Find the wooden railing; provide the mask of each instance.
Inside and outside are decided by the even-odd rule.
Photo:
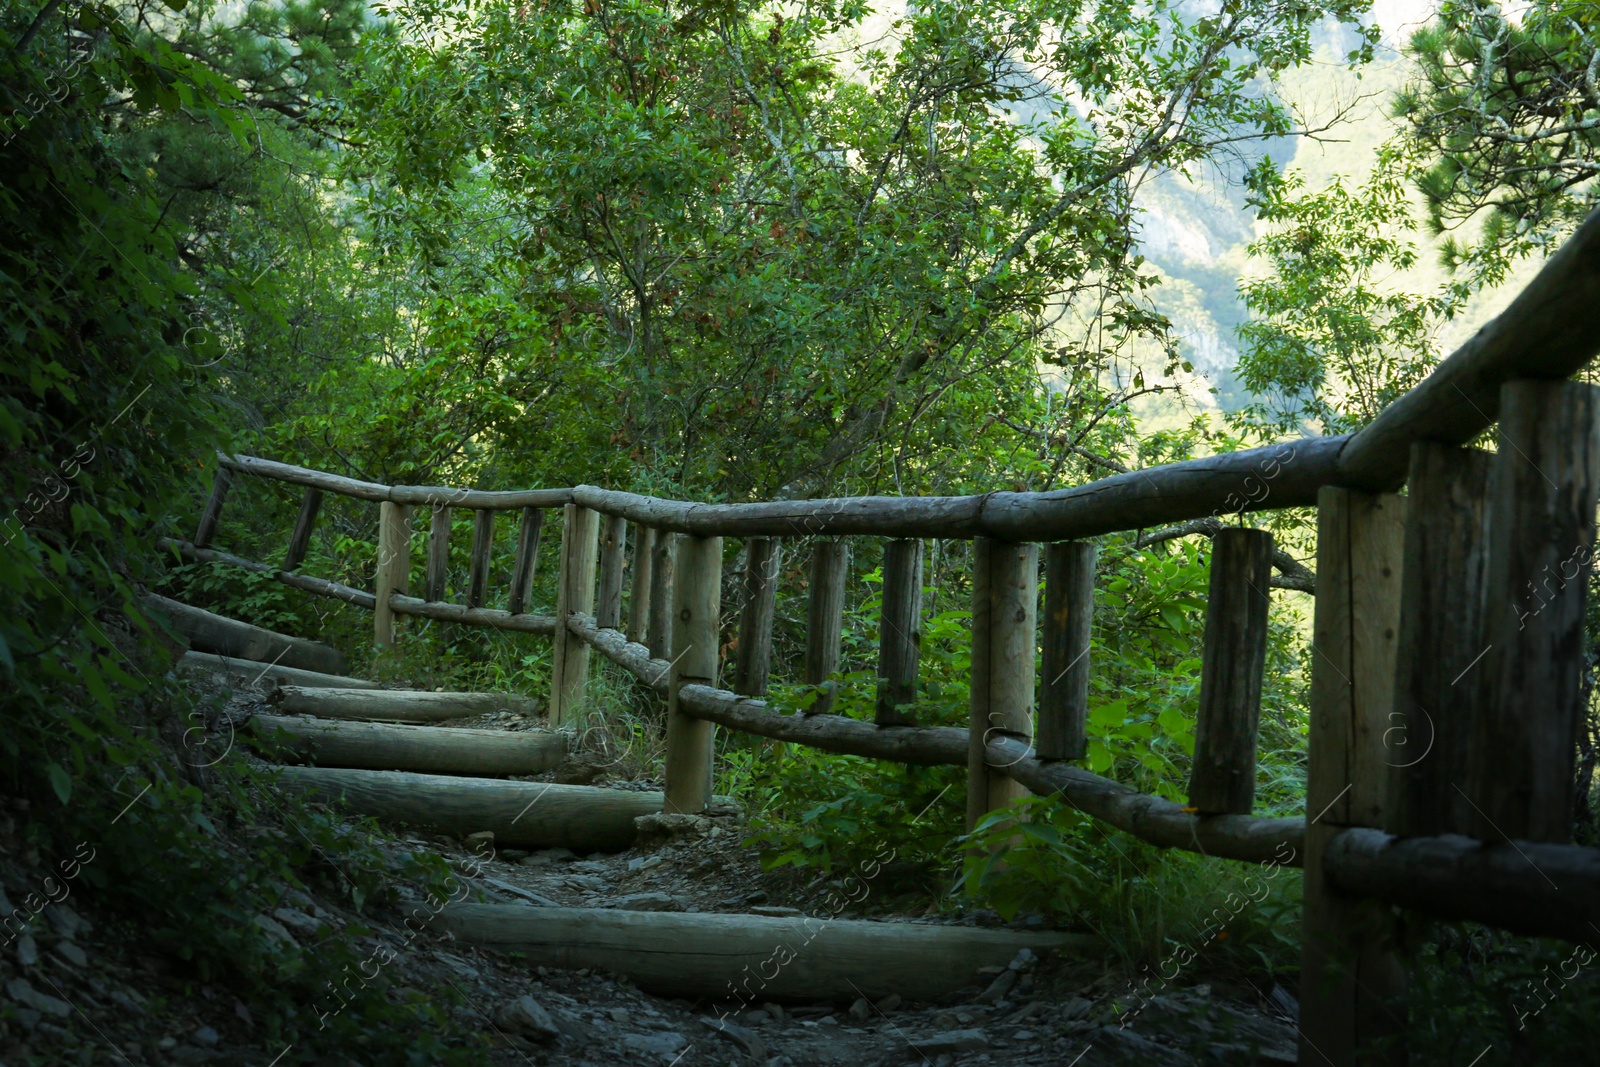
[[[224,457],[194,542],[167,542],[189,558],[233,563],[374,611],[377,644],[392,644],[396,613],[550,635],[555,643],[548,719],[558,726],[584,704],[591,648],[667,697],[666,807],[695,813],[710,801],[713,725],[833,751],[921,765],[968,767],[968,826],[1027,791],[1050,795],[1149,843],[1257,863],[1305,867],[1302,1063],[1400,1063],[1405,1053],[1390,999],[1404,983],[1389,904],[1527,933],[1583,940],[1600,937],[1600,850],[1570,845],[1576,732],[1585,710],[1583,607],[1600,484],[1600,389],[1567,381],[1600,349],[1600,216],[1591,218],[1506,311],[1358,434],[1297,441],[1132,472],[1063,491],[932,498],[866,497],[742,504],[686,503],[591,487],[505,492],[379,485],[250,457]],[[1096,535],[1309,504],[1319,511],[1307,815],[1288,819],[1253,816],[1256,748],[1273,543],[1265,530],[1215,529],[1194,762],[1187,807],[1140,793],[1071,764],[1085,754]],[[917,726],[908,713],[916,687],[923,537],[974,540],[971,717],[968,729]],[[873,723],[827,713],[839,655],[847,535],[886,537],[878,699]],[[813,537],[803,681],[819,688],[812,714],[782,715],[764,702],[782,540]],[[234,472],[305,486],[304,501],[282,567],[240,559],[209,547]],[[376,586],[371,593],[296,573],[324,492],[381,504]],[[717,688],[723,537],[747,543],[734,692]],[[525,614],[545,508],[563,509],[555,615]],[[522,522],[507,611],[484,608],[496,512],[518,510]],[[443,600],[452,507],[476,512],[466,602]],[[409,596],[411,508],[431,506],[424,599]],[[1498,452],[1463,447],[1499,420]],[[1038,631],[1039,543],[1046,544],[1042,636]],[[635,538],[629,596],[624,596],[628,526]],[[1035,678],[1035,651],[1043,644],[1043,685]]]

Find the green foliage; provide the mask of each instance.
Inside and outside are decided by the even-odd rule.
[[[1370,179],[1356,189],[1337,178],[1323,189],[1307,192],[1296,172],[1280,176],[1266,161],[1255,173],[1252,203],[1268,231],[1248,248],[1271,272],[1245,280],[1240,292],[1253,317],[1237,329],[1244,346],[1236,368],[1240,380],[1257,397],[1234,416],[1234,421],[1269,436],[1310,431],[1329,434],[1356,431],[1425,376],[1438,360],[1437,333],[1461,307],[1467,296],[1466,286],[1456,283],[1431,296],[1414,295],[1396,286],[1393,277],[1416,263],[1406,159],[1392,146],[1381,153]]]
[[[1409,1016],[1408,1046],[1412,1062],[1431,1067],[1469,1061],[1490,1047],[1513,1063],[1548,1064],[1583,1061],[1594,1053],[1590,1022],[1600,1010],[1600,972],[1593,945],[1524,938],[1469,924],[1436,923],[1413,933],[1419,943],[1403,1004]]]
[[[1205,970],[1236,970],[1270,975],[1299,968],[1300,872],[1269,862],[1257,867],[1151,846],[1047,797],[1029,797],[1006,809],[990,813],[961,841],[966,847],[960,890],[969,902],[992,908],[1008,920],[1022,913],[1044,915],[1062,923],[1084,926],[1101,935],[1130,968],[1148,968],[1170,958],[1181,948],[1185,957],[1202,957]]]
[[[1417,76],[1395,102],[1395,111],[1425,168],[1418,181],[1433,232],[1451,234],[1443,249],[1443,260],[1477,287],[1500,283],[1518,258],[1550,252],[1595,205],[1596,150],[1600,147],[1600,107],[1593,58],[1600,33],[1600,8],[1588,0],[1541,0],[1508,6],[1493,0],[1449,0],[1439,5],[1435,19],[1412,37],[1409,52],[1419,66]]]

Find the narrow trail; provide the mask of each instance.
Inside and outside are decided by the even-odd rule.
[[[500,917],[553,917],[571,942],[568,946],[472,943],[453,918],[458,913],[408,895],[385,913],[356,915],[337,902],[306,896],[256,921],[275,936],[314,944],[319,928],[365,923],[395,982],[426,995],[460,994],[453,1025],[488,1036],[496,1063],[682,1065],[751,1063],[779,1067],[825,1064],[1189,1065],[1296,1062],[1291,999],[1269,1004],[1257,990],[1132,978],[1078,934],[1056,953],[1013,946],[1056,936],[1034,919],[1009,926],[982,912],[956,922],[930,915],[871,915],[873,930],[914,925],[926,948],[902,963],[906,995],[889,988],[864,989],[845,973],[853,965],[820,937],[771,954],[772,970],[806,974],[814,996],[794,996],[794,983],[751,981],[742,956],[713,987],[703,970],[731,935],[715,924],[680,936],[662,974],[580,965],[606,922],[769,922],[809,931],[855,930],[874,909],[870,877],[846,898],[820,879],[806,886],[785,873],[763,871],[736,804],[724,802],[697,816],[659,814],[660,781],[618,779],[616,761],[569,748],[571,736],[546,730],[534,702],[484,694],[401,693],[348,677],[313,673],[279,662],[274,665],[191,652],[183,664],[192,684],[214,696],[253,756],[316,764],[286,775],[365,775],[402,782],[400,790],[344,790],[350,811],[377,816],[394,835],[382,844],[397,853],[428,849],[444,857],[476,906]],[[248,1026],[215,1010],[116,1042],[130,1063],[271,1063],[272,1049],[251,1049]],[[395,798],[470,780],[470,788],[583,791],[575,815],[550,814],[536,803],[514,820],[486,816],[483,831],[459,804],[407,804]],[[951,965],[935,931],[1013,938],[934,997],[914,993],[927,976]],[[659,935],[653,927],[619,934],[630,950]],[[134,960],[122,1003],[137,1004],[140,961]],[[609,801],[636,799],[657,813],[607,808]],[[509,776],[508,769],[528,767],[531,752],[540,773]],[[584,847],[586,832],[608,840],[605,848]],[[452,774],[426,773],[443,758]]]

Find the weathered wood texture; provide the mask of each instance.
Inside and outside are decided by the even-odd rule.
[[[588,673],[588,645],[573,638],[562,623],[573,612],[592,613],[594,604],[599,516],[591,510],[570,504],[564,508],[553,655],[549,715],[550,726],[557,727],[571,720],[581,709],[586,696]]]
[[[1455,834],[1400,839],[1376,829],[1351,828],[1333,836],[1323,861],[1332,887],[1349,896],[1379,899],[1443,919],[1483,923],[1524,935],[1552,937],[1593,945],[1600,925],[1600,849],[1530,841],[1485,842]]]
[[[200,561],[224,563],[257,573],[265,574],[286,585],[319,595],[341,600],[369,610],[375,608],[375,594],[323,579],[284,571],[265,563],[250,560],[217,550],[198,548],[188,542],[176,539],[162,538],[157,541],[158,548],[177,551],[186,558]]]
[[[1317,586],[1312,674],[1304,889],[1300,1028],[1302,1062],[1373,1065],[1403,1062],[1404,1017],[1391,1002],[1404,988],[1404,973],[1395,950],[1396,925],[1392,910],[1379,902],[1346,897],[1330,884],[1323,859],[1332,836],[1351,825],[1377,826],[1384,817],[1389,777],[1383,737],[1391,725],[1405,533],[1406,498],[1328,487],[1319,499]]]
[[[1458,787],[1466,767],[1470,734],[1478,703],[1477,678],[1484,669],[1482,625],[1488,552],[1486,495],[1491,456],[1480,451],[1424,442],[1413,447],[1408,499],[1397,662],[1391,720],[1383,735],[1391,798],[1382,827],[1409,837],[1462,831],[1466,802]]]
[[[821,917],[778,918],[735,914],[693,914],[465,903],[445,908],[436,921],[460,941],[515,950],[532,966],[603,970],[628,977],[641,989],[662,995],[734,1002],[843,1000],[896,994],[914,1001],[927,1001],[988,980],[979,969],[1005,966],[1023,949],[1072,955],[1105,953],[1104,943],[1094,935],[976,928],[946,924],[873,922]]]
[[[452,520],[452,508],[442,505],[435,505],[431,510],[426,562],[424,600],[432,602],[442,602],[446,599],[448,578],[449,548]]]
[[[491,830],[497,846],[522,848],[563,847],[578,851],[618,851],[628,848],[636,837],[635,818],[661,810],[662,793],[390,771],[312,767],[286,767],[276,770],[276,779],[283,789],[343,801],[349,810],[385,821],[456,836]]]
[[[1253,862],[1273,861],[1299,867],[1304,818],[1269,819],[1240,816],[1197,817],[1183,812],[1177,803],[1145,794],[1068,764],[1037,760],[1022,739],[996,736],[986,746],[988,762],[1041,795],[1057,795],[1065,802],[1151,843]],[[678,692],[685,712],[736,730],[831,751],[921,766],[968,766],[969,730],[949,727],[884,727],[837,715],[787,715],[769,710],[765,702],[700,685],[686,685]],[[667,688],[668,660],[652,659],[644,646],[627,642],[621,632],[595,629],[592,618],[573,616],[568,626],[603,654],[661,692]]]
[[[1256,749],[1269,617],[1272,538],[1266,530],[1232,528],[1219,531],[1213,540],[1194,760],[1189,790],[1190,805],[1203,814],[1250,814],[1255,790]]]
[[[352,721],[325,721],[313,718],[257,714],[250,721],[250,727],[276,757],[291,762],[311,762],[320,766],[483,776],[536,774],[556,768],[566,757],[568,740],[556,732],[465,729]]]
[[[1036,754],[1042,759],[1083,759],[1087,753],[1086,729],[1090,674],[1090,643],[1095,590],[1096,546],[1089,541],[1056,542],[1046,546],[1045,611],[1042,639],[1042,672]]]
[[[227,469],[318,489],[339,495],[376,502],[389,502],[411,506],[455,506],[479,509],[509,510],[527,507],[557,507],[573,502],[571,489],[496,491],[469,490],[445,487],[391,486],[336,475],[290,464],[242,455],[230,456],[219,453],[220,466]]]
[[[392,647],[394,641],[394,611],[390,602],[392,596],[406,594],[408,590],[410,551],[410,513],[407,507],[386,501],[380,504],[379,536],[375,588],[374,631],[376,645],[380,648]]]
[[[466,597],[466,607],[477,608],[483,605],[487,596],[487,587],[492,558],[494,535],[493,527],[495,511],[486,509],[474,512],[474,533],[470,559],[469,581]]]
[[[830,710],[836,697],[837,684],[831,676],[839,670],[845,593],[849,555],[848,544],[842,540],[822,539],[813,542],[813,554],[809,578],[806,638],[802,682],[818,688],[817,696],[808,709],[811,713],[825,713]]]
[[[761,697],[766,693],[772,658],[772,639],[778,581],[782,557],[782,542],[771,538],[751,538],[746,543],[746,563],[741,583],[741,603],[733,686],[734,692]]]
[[[225,466],[221,466],[214,472],[212,487],[198,523],[193,543],[200,548],[208,547],[214,535],[232,482],[232,472]]]
[[[209,671],[225,675],[231,684],[267,691],[279,686],[294,686],[359,689],[370,690],[379,688],[379,683],[368,680],[313,671],[203,652],[189,651],[183,654],[177,665],[180,672]]]
[[[1023,785],[990,765],[989,742],[1002,737],[1019,742],[1026,754],[1032,736],[1034,711],[1038,547],[979,539],[975,544],[975,567],[984,567],[984,582],[974,581],[974,622],[971,721],[969,731],[968,788],[968,829],[989,812],[1002,809],[1027,794]],[[982,620],[986,632],[980,634],[977,598],[980,587],[987,601]],[[981,647],[986,669],[977,670]],[[981,697],[976,694],[980,680],[986,689]]]
[[[921,648],[921,598],[923,578],[923,545],[920,540],[903,539],[885,542],[882,569],[883,580],[879,626],[878,675],[874,716],[879,725],[899,725],[913,722],[911,715],[901,708],[915,701]]]
[[[1308,817],[1336,826],[1381,826],[1390,801],[1390,767],[1396,756],[1391,748],[1398,648],[1400,644],[1402,586],[1405,551],[1407,498],[1393,494],[1373,494],[1327,487],[1319,499],[1317,549],[1319,590],[1313,619],[1307,805]]]
[[[712,785],[713,726],[709,721],[688,715],[681,705],[679,690],[686,684],[717,685],[722,551],[722,538],[681,537],[677,539],[673,593],[674,616],[671,678],[665,748],[665,811],[681,813],[698,813],[710,802]]]
[[[672,648],[672,636],[674,617],[673,597],[674,571],[676,556],[675,535],[658,529],[655,537],[648,625],[645,642],[656,657],[670,657]]]
[[[594,611],[602,626],[614,628],[620,626],[627,529],[626,520],[616,516],[602,516],[600,520],[599,575]]]
[[[1354,437],[1339,456],[1338,473],[1328,483],[1375,490],[1396,489],[1407,472],[1408,447],[1419,440],[1464,445],[1496,421],[1500,408],[1502,384],[1519,379],[1562,380],[1579,372],[1600,349],[1600,212],[1594,212],[1541,269],[1539,273],[1502,312]]]
[[[389,600],[390,608],[395,613],[469,625],[478,625],[519,632],[552,636],[556,631],[556,622],[553,616],[537,616],[526,614],[514,614],[499,609],[469,608],[464,605],[426,601],[417,598],[394,595]]]
[[[647,637],[652,593],[654,553],[657,532],[651,527],[636,527],[634,542],[627,633],[629,641],[644,643]]]
[[[512,614],[520,614],[527,610],[536,568],[544,515],[543,509],[534,507],[522,507],[517,551],[514,563],[508,599],[508,611]]]
[[[988,809],[988,772],[983,766],[985,742],[990,713],[990,684],[993,604],[991,593],[993,539],[977,537],[972,544],[971,603],[971,646],[969,676],[969,729],[965,731],[967,782],[965,829],[969,832],[983,819]]]
[[[1039,493],[998,492],[964,497],[865,497],[712,505],[674,501],[588,486],[574,487],[572,499],[590,508],[675,532],[742,537],[867,534],[903,538],[968,538],[983,536],[1021,543],[1085,538],[1124,530],[1160,526],[1205,516],[1313,504],[1318,487],[1336,480],[1338,454],[1348,436],[1309,439],[1223,454],[1116,475],[1073,488]]]
[[[1587,696],[1583,682],[1588,649],[1585,633],[1585,601],[1594,555],[1596,505],[1600,478],[1600,388],[1579,382],[1508,382],[1501,391],[1499,441],[1490,481],[1489,553],[1480,698],[1461,789],[1469,801],[1466,824],[1452,828],[1489,841],[1505,838],[1562,843],[1570,840],[1574,814],[1575,759]]]
[[[274,689],[268,701],[285,713],[308,714],[327,719],[362,720],[413,723],[425,723],[505,711],[528,715],[538,712],[538,702],[528,698],[506,693],[440,692],[424,690],[401,690],[326,688],[286,685]]]
[[[165,616],[173,630],[185,639],[189,646],[198,651],[332,674],[344,674],[346,667],[342,654],[330,646],[306,639],[284,635],[156,595],[146,595],[142,602],[146,608]]]
[[[294,572],[304,560],[322,502],[322,492],[313,488],[307,488],[303,494],[301,506],[294,525],[282,568],[283,572]]]

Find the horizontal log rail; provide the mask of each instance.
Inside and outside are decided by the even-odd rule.
[[[1600,936],[1600,849],[1524,842],[1489,844],[1455,834],[1402,840],[1375,829],[1350,828],[1333,835],[1324,863],[1336,885],[1352,894],[1383,899],[1436,917],[1484,922],[1521,933],[1583,941]],[[1153,845],[1265,865],[1302,866],[1305,838],[1305,818],[1267,818],[1237,815],[1201,816],[1185,812],[1174,802],[1146,794],[1064,762],[1039,760],[1026,743],[1001,737],[986,744],[987,763],[1041,796],[1050,796]],[[679,691],[679,704],[691,714],[728,728],[829,751],[922,766],[967,764],[968,730],[954,727],[881,726],[837,715],[789,715],[771,710],[766,702],[701,685],[686,685]],[[590,616],[572,615],[568,629],[659,693],[669,689],[670,666],[617,630],[598,628]]]
[[[474,608],[443,602],[428,601],[400,594],[392,594],[389,603],[393,613],[543,635],[554,635],[555,617],[521,613],[515,614],[499,609]],[[177,551],[186,558],[206,562],[223,563],[270,576],[286,585],[309,592],[338,599],[369,610],[375,610],[376,595],[328,580],[281,570],[273,566],[213,549],[200,549],[186,541],[162,537],[157,543],[160,548]]]
[[[994,738],[986,745],[988,764],[1040,795],[1057,796],[1069,805],[1153,844],[1253,862],[1274,861],[1298,867],[1304,834],[1304,818],[1200,817],[1183,812],[1177,803],[1146,794],[1068,764],[1036,759],[1030,747],[1010,738]],[[788,715],[771,710],[766,702],[702,685],[685,685],[679,692],[680,705],[690,714],[725,727],[778,740],[804,744],[827,751],[924,766],[968,764],[968,730],[954,727],[883,726],[838,715]],[[651,658],[645,646],[629,642],[621,631],[597,628],[591,616],[572,615],[567,628],[651,688],[665,693],[671,682],[668,661]]]
[[[508,510],[526,507],[558,507],[572,501],[572,490],[566,489],[492,491],[422,486],[392,486],[345,477],[295,465],[244,455],[218,454],[222,468],[374,502],[388,502],[403,505],[453,506],[479,510]]]
[[[157,541],[158,548],[177,552],[187,559],[231,565],[256,573],[265,574],[289,586],[320,595],[338,599],[369,610],[375,609],[376,599],[374,594],[328,580],[286,571],[268,564],[251,560],[214,549],[198,548],[186,540],[162,538]]]

